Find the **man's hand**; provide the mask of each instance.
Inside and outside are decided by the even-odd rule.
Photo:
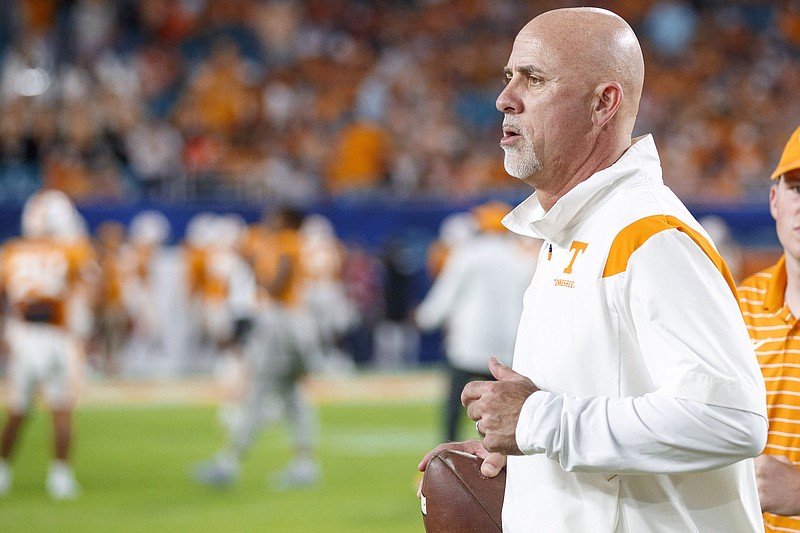
[[[522,406],[529,396],[539,390],[530,379],[515,372],[492,357],[489,362],[489,369],[497,381],[477,381],[466,384],[461,396],[462,403],[467,409],[468,416],[477,422],[476,427],[483,436],[483,445],[487,451],[509,455],[522,455],[516,443],[516,428]]]
[[[443,450],[457,450],[470,453],[484,459],[481,468],[481,473],[487,477],[494,477],[506,466],[506,457],[498,453],[491,453],[486,450],[480,440],[471,440],[462,442],[450,442],[441,444],[426,454],[418,466],[419,472],[424,472],[431,457]],[[417,497],[421,498],[421,493],[422,479],[420,481],[417,491]]]
[[[794,466],[790,460],[784,456],[763,454],[755,458],[755,467],[759,497],[761,504],[762,511],[784,516],[794,516],[800,514],[800,470]]]

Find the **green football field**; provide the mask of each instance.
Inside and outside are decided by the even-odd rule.
[[[14,459],[14,485],[11,493],[0,501],[0,530],[12,532],[251,532],[424,532],[415,490],[418,480],[416,465],[424,453],[439,441],[439,401],[425,394],[422,398],[388,394],[377,400],[372,393],[360,401],[354,394],[330,401],[318,401],[320,418],[319,448],[324,480],[316,487],[288,492],[275,492],[268,483],[269,475],[282,468],[289,455],[288,431],[279,425],[262,432],[251,454],[243,461],[241,479],[229,489],[213,489],[197,485],[189,476],[194,464],[208,458],[222,442],[223,432],[217,423],[215,406],[208,402],[173,402],[162,406],[151,402],[96,402],[81,406],[76,416],[75,471],[84,493],[77,501],[51,502],[43,487],[51,447],[49,420],[45,411],[36,411],[22,435]]]

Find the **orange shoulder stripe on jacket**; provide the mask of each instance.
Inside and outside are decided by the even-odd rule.
[[[626,227],[619,232],[612,243],[603,273],[603,277],[608,277],[624,272],[627,268],[628,261],[631,255],[652,236],[664,230],[675,229],[688,235],[705,253],[724,277],[734,295],[737,295],[735,282],[725,262],[710,242],[699,233],[675,217],[667,215],[654,215],[637,220]]]

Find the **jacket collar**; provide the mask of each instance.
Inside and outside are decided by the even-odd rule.
[[[520,204],[503,219],[503,223],[509,230],[522,235],[534,237],[556,242],[573,226],[608,198],[620,184],[636,178],[663,184],[660,161],[652,135],[649,134],[632,140],[631,147],[611,166],[598,172],[566,193],[548,212],[543,209],[535,192]]]

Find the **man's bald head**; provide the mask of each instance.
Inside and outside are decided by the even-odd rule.
[[[627,125],[628,134],[632,131],[641,97],[644,75],[644,61],[637,37],[627,22],[615,13],[599,8],[582,7],[558,9],[543,13],[532,20],[517,35],[518,42],[534,37],[548,44],[547,48],[561,66],[567,68],[589,88],[605,82],[617,82],[622,88],[624,95],[623,103],[617,114],[619,119]]]
[[[641,50],[634,32],[622,18],[608,11],[594,8],[568,8],[545,12],[531,21],[519,32],[504,70],[507,85],[497,98],[496,108],[504,114],[502,146],[505,153],[504,164],[509,173],[534,187],[543,206],[547,208],[570,189],[596,172],[613,164],[630,146],[643,85],[644,67]]]

